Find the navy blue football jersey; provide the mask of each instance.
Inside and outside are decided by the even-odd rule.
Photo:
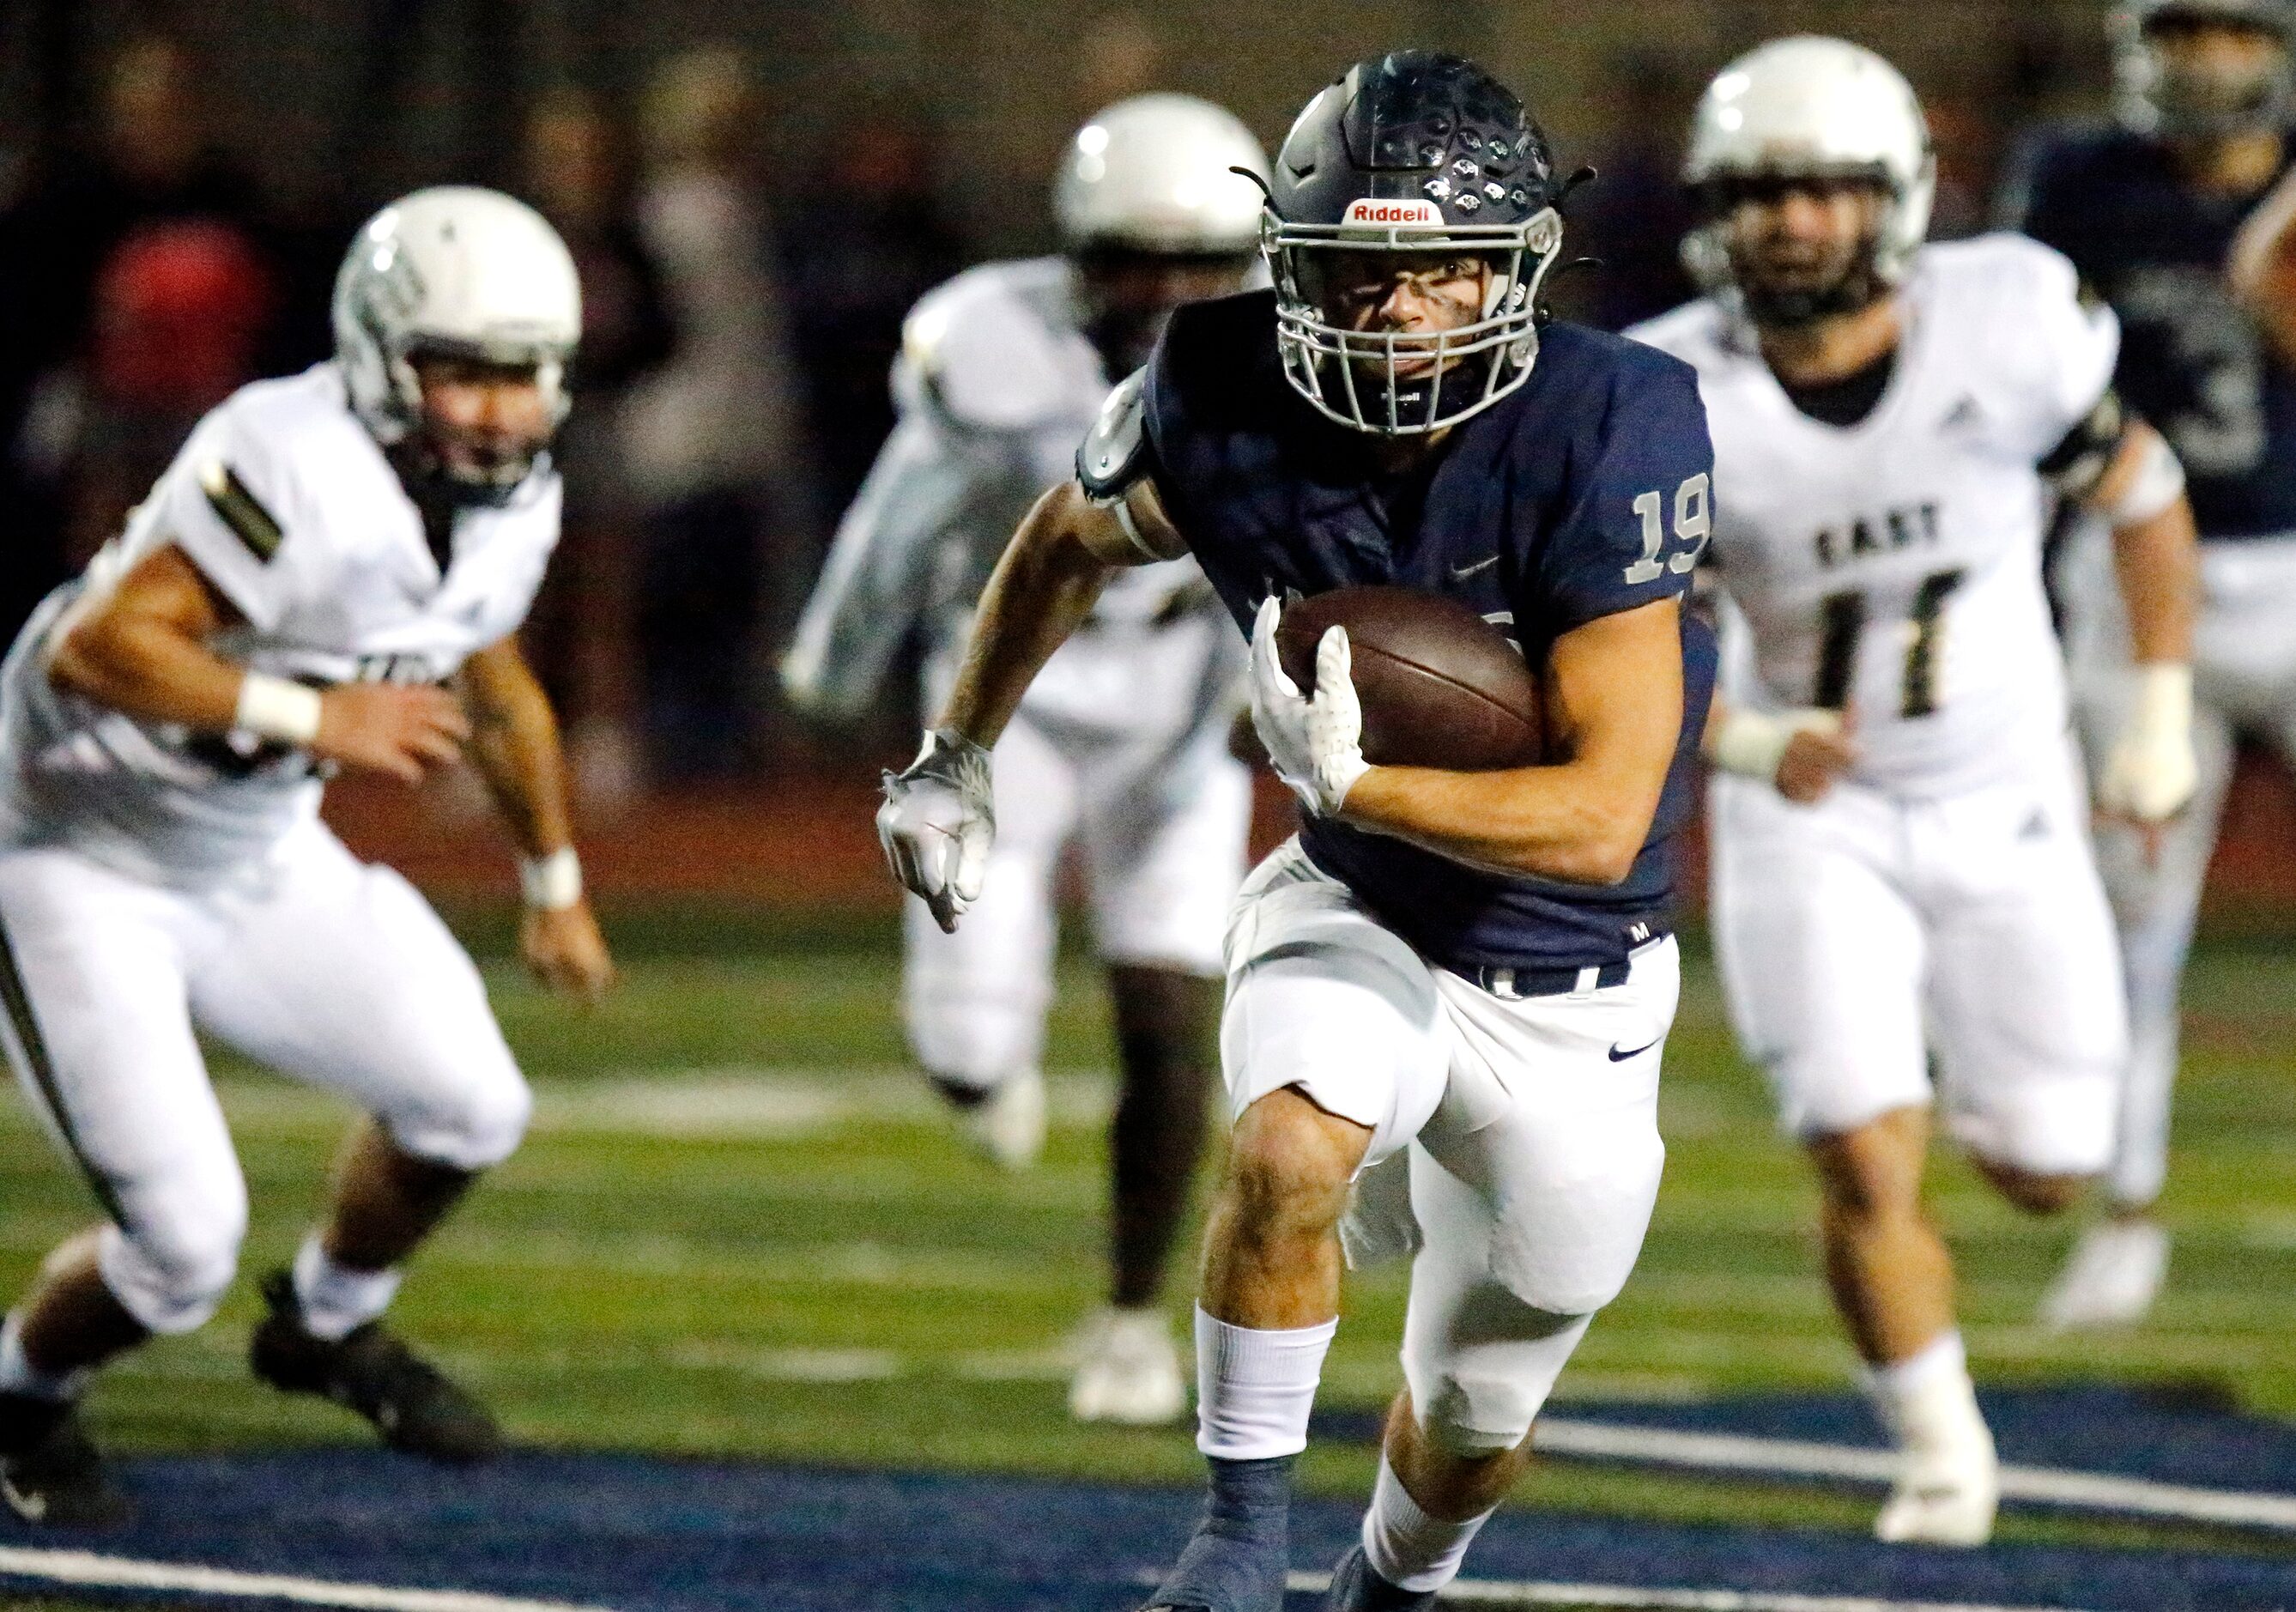
[[[2203,539],[2223,540],[2296,532],[2296,377],[2267,351],[2252,321],[2234,302],[2225,272],[2232,239],[2262,195],[2239,200],[2198,195],[2180,182],[2159,144],[2116,127],[2044,130],[2023,149],[2004,191],[2003,221],[2061,251],[2116,311],[2124,332],[2115,382],[2126,404],[2161,430],[2187,469],[2191,502]]]
[[[1395,585],[1455,597],[1510,634],[1536,665],[1556,637],[1595,619],[1685,593],[1711,524],[1711,448],[1693,371],[1657,350],[1566,323],[1547,326],[1537,366],[1519,391],[1455,428],[1440,450],[1404,473],[1381,469],[1381,442],[1325,421],[1292,391],[1278,366],[1272,292],[1187,307],[1173,318],[1147,372],[1144,422],[1152,472],[1168,513],[1242,630],[1268,595],[1307,596],[1347,585]],[[1451,969],[1599,966],[1618,962],[1670,922],[1672,843],[1694,811],[1697,751],[1715,673],[1712,641],[1702,625],[1685,626],[1685,722],[1662,805],[1629,878],[1599,888],[1488,873],[1394,839],[1310,817],[1301,843],[1319,868],[1345,882],[1369,910],[1432,960]]]

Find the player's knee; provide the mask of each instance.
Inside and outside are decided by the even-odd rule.
[[[1039,1055],[1041,1016],[1016,1004],[977,1001],[912,1002],[905,1016],[910,1049],[918,1064],[937,1080],[965,1088],[987,1089],[1036,1065]]]
[[[2070,1209],[2086,1195],[2094,1178],[2087,1174],[2048,1173],[2024,1169],[2017,1165],[1972,1156],[1975,1164],[2004,1197],[2021,1211],[2033,1216],[2052,1216]]]
[[[1990,1103],[1950,1116],[1951,1132],[1980,1171],[2008,1201],[2026,1213],[2043,1216],[2067,1209],[2083,1195],[2090,1180],[2107,1168],[2116,1153],[2120,1084],[2116,1064],[2099,1060],[2048,1082],[2030,1083],[1997,1095]]]
[[[1924,1145],[1926,1117],[1916,1111],[1899,1110],[1849,1130],[1812,1137],[1807,1144],[1818,1176],[1824,1213],[1831,1219],[1857,1222],[1881,1221],[1916,1212]]]
[[[1455,1457],[1476,1459],[1515,1449],[1525,1441],[1584,1328],[1587,1317],[1559,1315],[1523,1304],[1496,1290],[1481,1293],[1459,1319],[1461,1325],[1414,1334],[1405,1348],[1406,1376],[1423,1432],[1431,1445]]]
[[[133,1230],[107,1225],[99,1242],[98,1269],[107,1288],[131,1317],[153,1334],[170,1335],[193,1331],[212,1317],[234,1280],[247,1224],[247,1204],[243,1186],[234,1192],[217,1190],[195,1208],[180,1208],[165,1219],[138,1223]]]
[[[533,1106],[532,1091],[518,1070],[507,1059],[484,1074],[472,1073],[457,1081],[449,1095],[430,1099],[417,1114],[380,1115],[396,1147],[413,1157],[472,1173],[500,1164],[517,1150],[530,1123]]]
[[[515,1068],[509,1068],[487,1082],[475,1083],[466,1098],[453,1151],[440,1161],[472,1172],[491,1167],[509,1158],[521,1144],[531,1122],[534,1104],[530,1087]]]
[[[1350,1183],[1370,1139],[1370,1131],[1326,1114],[1288,1089],[1268,1095],[1249,1107],[1234,1130],[1223,1195],[1228,1219],[1241,1230],[1263,1236],[1318,1235],[1335,1227],[1345,1208]]]

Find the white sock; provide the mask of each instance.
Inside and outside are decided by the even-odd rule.
[[[1957,1329],[1950,1329],[1903,1361],[1866,1369],[1866,1386],[1888,1427],[1900,1446],[1926,1447],[1990,1441],[1969,1376],[1964,1344]]]
[[[1199,1383],[1199,1449],[1204,1455],[1229,1460],[1256,1460],[1296,1455],[1306,1447],[1308,1420],[1324,1358],[1336,1330],[1337,1320],[1298,1330],[1241,1328],[1210,1317],[1199,1306],[1193,1314]]]
[[[378,1271],[357,1271],[337,1263],[325,1251],[318,1233],[308,1234],[299,1248],[292,1268],[293,1285],[305,1328],[315,1336],[335,1341],[381,1314],[393,1299],[403,1277],[397,1268]]]
[[[1456,1578],[1470,1544],[1492,1512],[1488,1511],[1464,1521],[1442,1521],[1428,1516],[1407,1493],[1383,1453],[1371,1504],[1363,1521],[1361,1538],[1367,1562],[1380,1576],[1406,1592],[1423,1593],[1439,1591]]]
[[[0,1325],[0,1392],[14,1393],[57,1402],[77,1399],[90,1375],[85,1369],[59,1374],[43,1371],[34,1367],[24,1354],[20,1318],[12,1312]]]

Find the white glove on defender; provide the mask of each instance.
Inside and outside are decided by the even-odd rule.
[[[980,894],[995,832],[989,751],[945,728],[929,732],[915,760],[903,772],[883,774],[884,802],[875,817],[880,839],[896,879],[925,901],[942,930],[954,933],[958,918]]]
[[[1335,625],[1327,630],[1317,646],[1316,694],[1305,697],[1282,668],[1275,642],[1282,604],[1272,596],[1262,603],[1255,621],[1251,646],[1251,709],[1255,730],[1277,775],[1311,813],[1336,816],[1355,783],[1369,769],[1361,750],[1362,720],[1360,703],[1351,680],[1351,654],[1345,629]]]
[[[2155,662],[2136,667],[2135,695],[2127,720],[2112,744],[2098,782],[2096,805],[2103,813],[2148,825],[2167,821],[2188,803],[2197,786],[2197,767],[2192,738],[2193,679],[2189,664]]]

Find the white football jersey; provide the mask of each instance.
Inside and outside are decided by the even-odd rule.
[[[790,658],[791,672],[826,709],[850,711],[865,704],[912,623],[922,619],[935,651],[947,656],[963,646],[979,592],[1024,515],[1046,489],[1073,477],[1076,453],[1111,390],[1099,352],[1081,330],[1070,263],[1054,257],[991,263],[968,270],[922,298],[906,320],[892,383],[902,417],[840,526],[827,564],[800,624]],[[1128,727],[1144,695],[1108,658],[1062,648],[1032,683],[1022,708],[1037,716],[1086,728]],[[1138,629],[1176,609],[1220,613],[1191,558],[1128,569],[1112,576],[1094,611],[1094,628]]]
[[[154,548],[177,546],[244,618],[215,647],[257,670],[321,686],[360,679],[433,684],[453,676],[468,655],[512,634],[525,618],[560,532],[561,481],[545,460],[503,508],[470,508],[455,517],[450,563],[442,578],[417,511],[381,451],[350,411],[338,370],[330,363],[241,389],[200,422],[149,498],[83,575],[43,602],[0,668],[0,843],[69,843],[127,873],[179,884],[209,881],[258,856],[287,828],[316,811],[321,784],[308,756],[241,733],[224,736],[139,721],[55,687],[46,674],[54,634]]]
[[[1899,795],[1941,796],[2017,774],[2040,757],[2062,758],[2068,719],[2063,674],[2040,573],[2050,494],[2035,467],[2098,402],[2112,380],[2120,336],[2112,311],[2082,298],[2072,266],[2055,251],[2020,236],[2002,234],[1923,248],[1902,291],[1906,328],[1894,374],[1872,414],[1843,429],[1798,411],[1743,329],[1710,299],[1677,309],[1628,333],[1684,358],[1698,370],[1717,458],[1711,557],[1726,596],[1724,695],[1746,708],[1848,707],[1855,712],[1859,781]]]

